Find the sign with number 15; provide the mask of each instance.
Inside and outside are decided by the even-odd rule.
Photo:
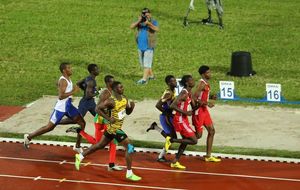
[[[234,96],[234,82],[232,81],[219,81],[220,91],[220,98],[223,99],[232,99],[236,98]]]

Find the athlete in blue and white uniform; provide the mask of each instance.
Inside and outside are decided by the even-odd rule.
[[[85,129],[85,122],[84,120],[76,108],[73,106],[72,101],[72,95],[77,92],[79,91],[79,87],[75,86],[74,88],[71,80],[70,77],[72,74],[72,69],[70,63],[64,63],[66,62],[60,64],[60,70],[62,74],[58,81],[58,90],[59,92],[58,99],[54,108],[54,110],[50,117],[49,121],[47,125],[37,130],[32,133],[24,135],[24,145],[28,150],[30,142],[34,137],[39,136],[53,130],[61,120],[64,116],[66,116],[71,119],[76,123],[81,126],[81,128]],[[81,136],[79,134],[77,137],[76,147],[80,147],[81,140]]]

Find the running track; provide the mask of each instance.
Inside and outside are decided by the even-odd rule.
[[[108,154],[106,150],[102,150],[94,153],[83,161],[91,163],[81,167],[81,171],[76,171],[73,164],[74,152],[70,147],[58,146],[36,145],[31,145],[30,150],[25,150],[22,144],[18,143],[10,143],[0,142],[0,190],[21,190],[25,189],[38,190],[51,190],[55,189],[60,190],[76,190],[89,189],[87,190],[102,189],[108,190],[117,189],[200,189],[239,190],[280,189],[291,190],[300,189],[300,164],[256,161],[227,159],[223,159],[221,163],[206,163],[200,157],[182,156],[181,163],[187,166],[187,170],[181,171],[171,169],[167,163],[159,163],[155,161],[157,154],[153,153],[135,153],[133,160],[133,171],[144,178],[139,182],[132,182],[125,179],[125,170],[120,172],[113,172],[107,171],[106,163],[108,159]],[[121,165],[125,165],[123,151],[117,151],[117,163]],[[171,158],[175,155],[167,155]]]

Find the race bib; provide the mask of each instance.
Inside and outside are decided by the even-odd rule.
[[[125,109],[119,112],[118,113],[118,118],[119,120],[123,119],[126,115],[126,110]]]

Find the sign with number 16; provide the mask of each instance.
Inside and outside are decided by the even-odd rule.
[[[267,83],[266,85],[267,101],[271,101],[280,102],[281,100],[281,84],[277,84]]]

